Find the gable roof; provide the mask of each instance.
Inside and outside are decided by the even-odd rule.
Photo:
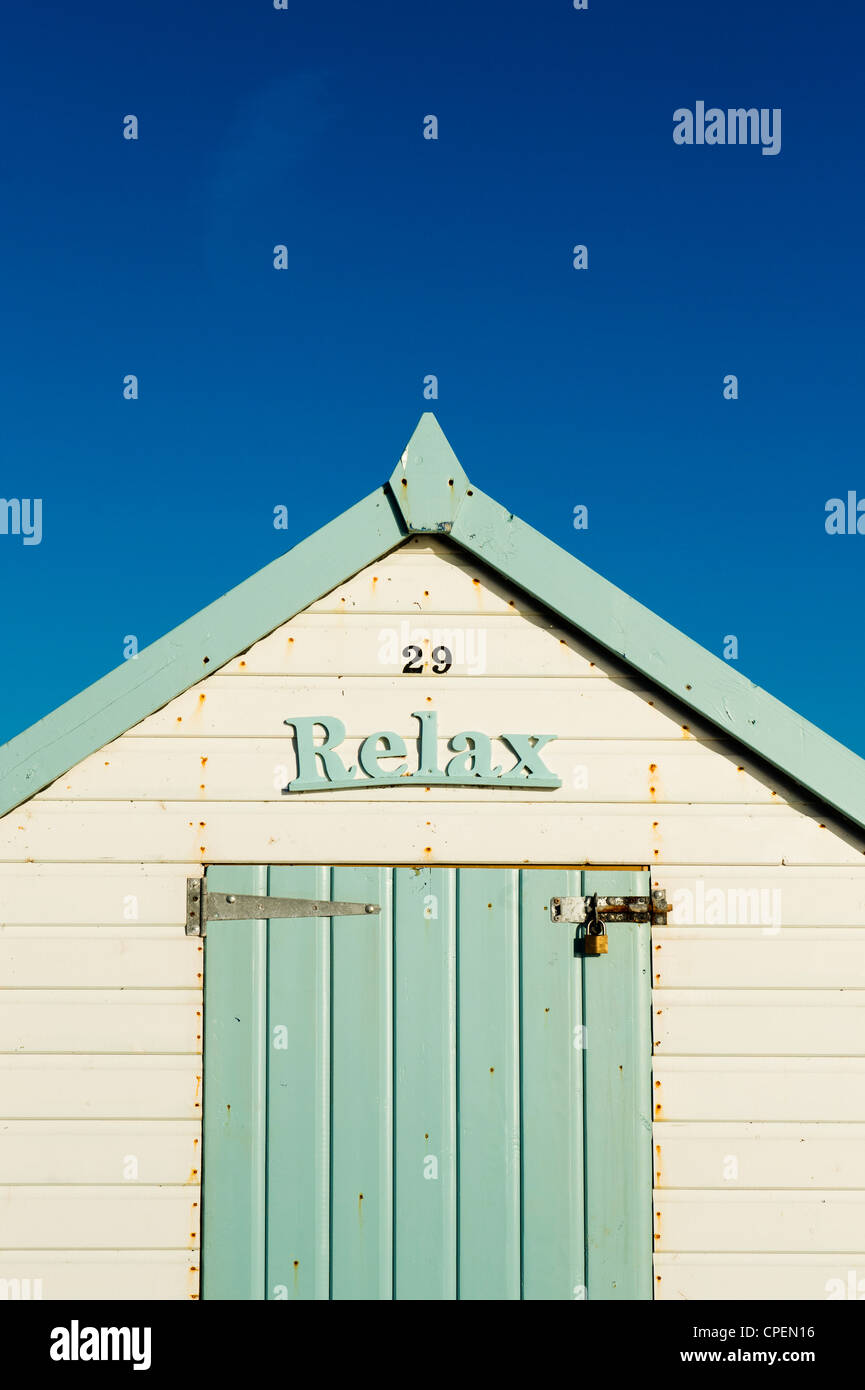
[[[444,535],[679,701],[846,817],[865,828],[865,761],[817,728],[471,485],[433,414],[425,412],[387,483],[210,605],[0,748],[0,816],[21,804],[77,764],[213,672],[344,581],[417,533]]]

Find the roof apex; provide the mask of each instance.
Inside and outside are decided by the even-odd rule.
[[[433,413],[424,412],[387,483],[408,531],[415,533],[450,533],[469,486],[469,480]]]

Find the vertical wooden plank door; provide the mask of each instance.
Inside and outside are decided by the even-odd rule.
[[[207,1299],[558,1299],[651,1297],[651,1151],[640,1108],[649,1012],[642,939],[632,935],[603,958],[587,961],[574,954],[574,927],[550,922],[550,898],[585,892],[579,871],[505,868],[271,867],[210,868],[207,886],[215,891],[379,903],[379,915],[208,924],[205,955],[204,1145],[202,1292]],[[597,891],[645,891],[615,885]]]

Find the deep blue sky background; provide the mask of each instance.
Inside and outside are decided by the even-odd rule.
[[[0,65],[3,327],[0,343],[0,496],[44,498],[44,540],[36,547],[0,534],[0,739],[9,738],[120,662],[126,633],[145,646],[386,479],[423,409],[433,408],[472,481],[714,652],[736,633],[740,670],[864,755],[865,536],[827,536],[825,500],[865,489],[863,458],[863,13],[861,4],[731,0],[725,6],[594,0],[580,13],[566,0],[298,4],[277,12],[269,0],[59,4],[7,8]],[[783,108],[782,152],[673,145],[672,111],[696,103]],[[290,534],[272,529],[273,506],[292,508]],[[589,245],[589,272],[573,270],[571,247]],[[124,374],[139,375],[140,400],[122,400]],[[590,530],[573,531],[574,504],[589,505]],[[272,269],[273,245],[289,247],[291,270]],[[140,117],[139,141],[121,138],[126,113]],[[439,401],[422,399],[424,374],[439,376]],[[740,400],[722,399],[722,378],[737,373]],[[439,141],[421,138],[425,114],[439,116]]]

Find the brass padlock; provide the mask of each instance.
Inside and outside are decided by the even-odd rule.
[[[583,955],[588,956],[597,956],[608,953],[608,938],[606,934],[605,927],[598,910],[598,897],[596,893],[589,900],[589,908],[586,923],[586,929],[583,941]]]

